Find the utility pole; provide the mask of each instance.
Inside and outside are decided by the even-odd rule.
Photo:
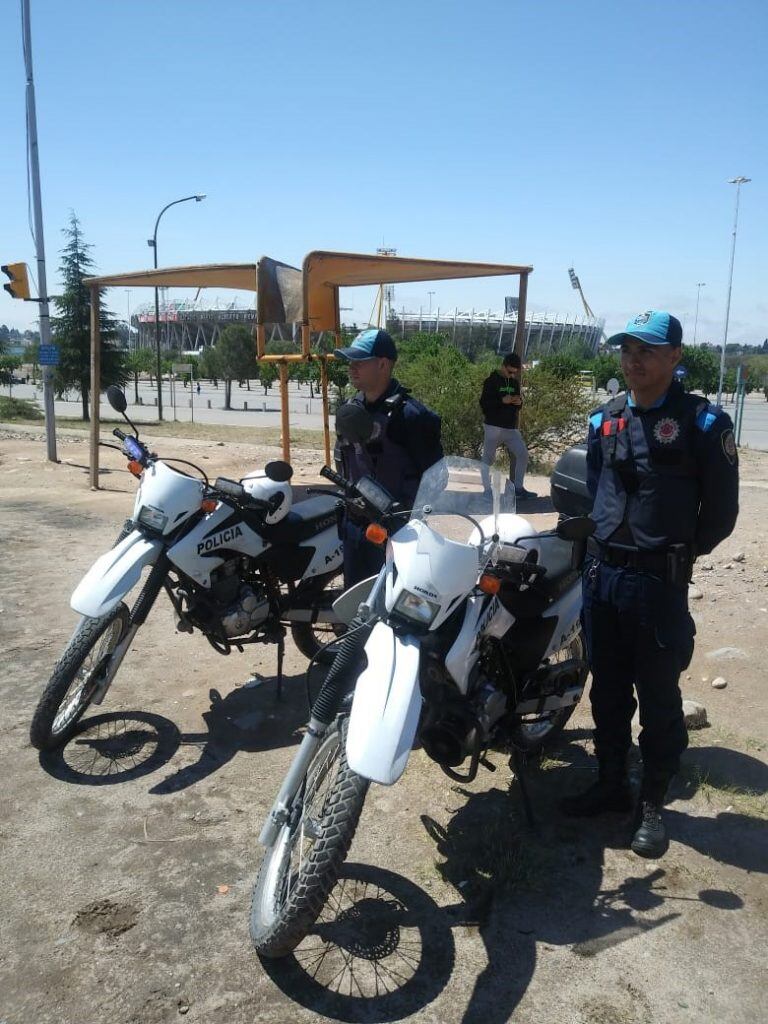
[[[26,104],[27,136],[30,182],[35,232],[34,239],[36,250],[40,337],[41,348],[51,344],[49,307],[45,258],[36,115],[35,95],[32,56],[30,6],[29,0],[22,0],[22,35],[26,80]],[[49,461],[58,462],[56,443],[53,391],[53,365],[42,365],[47,455]]]
[[[704,282],[699,282],[697,285],[697,297],[695,317],[694,330],[693,345],[695,346],[696,342],[697,332],[697,328],[699,313],[700,294],[701,288],[707,284]]]
[[[730,311],[735,254],[738,221],[740,190],[741,185],[748,183],[752,180],[743,176],[739,176],[733,179],[729,179],[727,183],[736,185],[736,192],[735,209],[730,260],[729,279],[725,319],[724,333],[721,354],[718,390],[716,404],[721,404],[725,371],[725,364]]]

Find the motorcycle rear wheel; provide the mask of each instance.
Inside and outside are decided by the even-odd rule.
[[[75,732],[77,724],[90,703],[101,681],[106,664],[128,627],[130,617],[128,608],[123,602],[109,613],[98,618],[86,618],[70,641],[56,665],[35,710],[30,727],[30,741],[38,750],[52,750],[65,744]]]
[[[291,635],[298,649],[310,661],[322,647],[344,634],[347,628],[345,624],[298,622],[291,624]],[[296,600],[306,601],[314,605],[319,604],[324,608],[330,608],[334,600],[344,592],[343,574],[340,569],[338,572],[309,580],[297,587]]]
[[[368,781],[349,769],[345,751],[348,719],[344,716],[330,726],[308,769],[304,786],[295,799],[288,822],[284,824],[272,846],[266,851],[253,892],[250,919],[250,933],[254,946],[261,956],[275,958],[287,955],[299,944],[312,928],[337,880],[354,835],[368,788]]]
[[[526,754],[537,753],[561,734],[578,704],[574,704],[567,707],[556,710],[545,716],[530,716],[530,720],[523,719],[512,728],[511,732],[512,743]],[[574,639],[550,657],[550,664],[576,657],[584,663],[583,683],[586,679],[586,642],[581,629]]]

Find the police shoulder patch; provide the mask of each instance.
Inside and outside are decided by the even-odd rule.
[[[737,449],[733,429],[728,429],[721,434],[721,444],[723,452],[730,465],[735,465],[737,461]]]

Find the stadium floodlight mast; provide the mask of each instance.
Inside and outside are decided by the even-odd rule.
[[[698,318],[699,314],[700,291],[702,287],[706,286],[706,282],[699,282],[697,285],[697,297],[694,327],[693,345],[695,346],[696,342]]]
[[[156,357],[157,392],[158,418],[161,422],[163,418],[162,405],[162,377],[159,309],[159,290],[156,286],[154,290],[155,298],[155,335]],[[171,202],[162,208],[156,219],[153,236],[147,243],[154,250],[154,269],[158,268],[157,241],[157,233],[160,220],[165,212],[172,206],[189,201],[199,202],[206,198],[206,194],[194,194]]]
[[[728,184],[736,184],[736,194],[734,224],[732,238],[729,278],[724,332],[721,355],[717,400],[717,405],[721,404],[725,370],[725,359],[728,333],[735,251],[738,221],[740,190],[741,185],[749,183],[752,179],[743,176],[739,176],[728,180]]]

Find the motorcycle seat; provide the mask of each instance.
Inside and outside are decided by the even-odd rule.
[[[336,528],[337,520],[334,501],[320,497],[297,503],[282,520],[273,525],[260,525],[259,532],[272,544],[296,544],[308,539],[330,528]],[[309,510],[304,506],[308,506],[315,506]]]
[[[532,560],[548,569],[546,574],[535,579],[527,590],[522,591],[516,586],[502,586],[500,598],[507,609],[520,618],[537,617],[551,604],[575,583],[579,577],[579,569],[572,569],[572,542],[553,537],[540,540],[541,549],[539,555]]]

